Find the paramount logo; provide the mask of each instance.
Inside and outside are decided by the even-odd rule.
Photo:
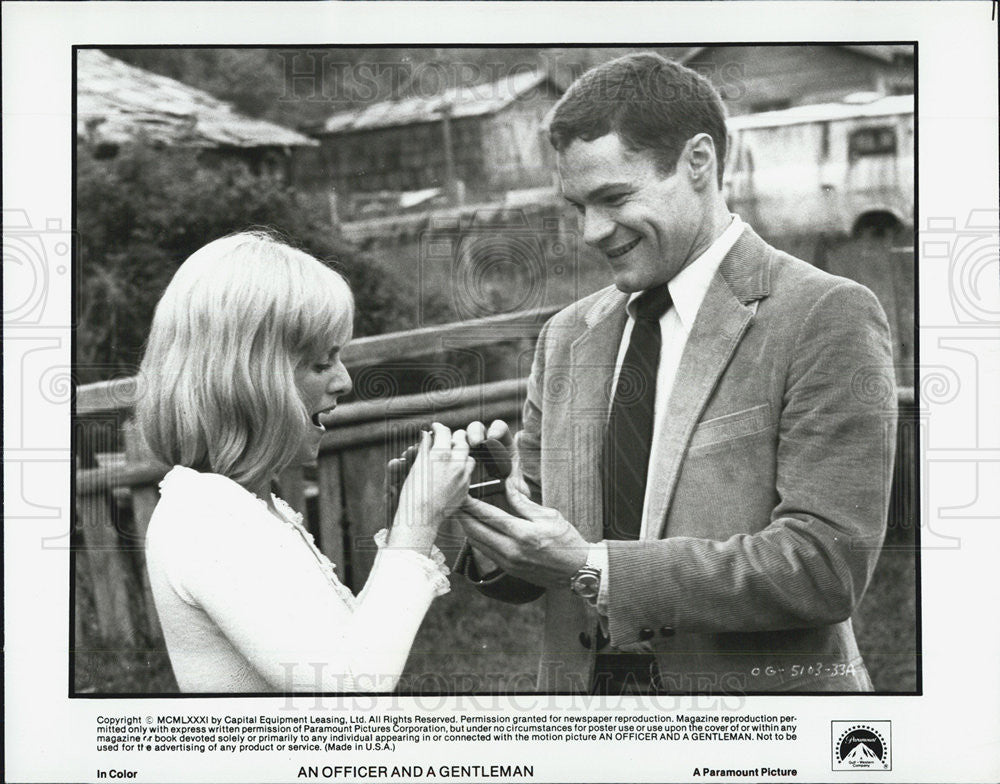
[[[832,770],[837,771],[865,770],[870,771],[891,770],[891,721],[832,721],[831,726],[832,760]]]

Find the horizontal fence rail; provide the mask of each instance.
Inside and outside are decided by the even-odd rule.
[[[344,404],[324,417],[323,423],[328,431],[321,440],[320,456],[383,441],[387,422],[394,420],[412,420],[427,421],[429,416],[450,427],[463,426],[477,419],[511,418],[519,413],[519,405],[526,387],[526,379],[514,379],[438,393],[430,392],[396,397],[381,401],[362,401]],[[87,495],[117,488],[133,487],[157,483],[170,468],[158,462],[146,460],[78,470],[76,474],[76,494]]]
[[[517,339],[535,339],[545,320],[559,310],[561,306],[549,306],[531,310],[514,312],[480,319],[430,326],[411,330],[355,339],[343,349],[342,358],[348,369],[353,372],[388,361],[400,360],[456,348],[479,348]],[[141,378],[131,376],[80,386],[75,390],[76,416],[82,417],[131,409],[145,388]]]

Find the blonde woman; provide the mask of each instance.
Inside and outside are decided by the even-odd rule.
[[[151,518],[146,543],[147,566],[155,602],[178,685],[184,692],[390,691],[395,687],[417,630],[433,598],[448,590],[447,571],[433,541],[441,521],[465,499],[473,464],[464,432],[435,425],[433,434],[424,434],[415,463],[404,485],[392,529],[375,537],[380,549],[368,581],[357,597],[337,579],[332,565],[316,547],[298,514],[270,492],[271,482],[284,467],[314,459],[324,430],[321,419],[352,386],[339,354],[352,335],[353,300],[345,280],[316,259],[261,233],[244,233],[213,241],[190,257],[177,271],[156,309],[141,372],[150,386],[136,414],[153,455],[173,467],[161,483],[161,498]]]

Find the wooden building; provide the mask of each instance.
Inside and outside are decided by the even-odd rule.
[[[97,49],[79,49],[77,53],[77,111],[76,136],[78,144],[97,158],[113,158],[122,145],[140,143],[162,148],[187,148],[200,150],[206,161],[232,159],[243,161],[256,173],[270,172],[296,183],[299,171],[309,166],[299,158],[318,146],[316,141],[291,129],[240,114],[229,104],[206,92],[118,60]]]
[[[909,94],[914,92],[914,53],[912,45],[829,45],[757,46],[727,46],[695,47],[674,58],[709,78],[720,92],[731,115],[778,110],[806,104],[837,102],[852,94],[873,93],[872,97]]]
[[[325,173],[336,193],[343,218],[364,217],[368,205],[374,215],[379,211],[378,196],[386,196],[385,211],[405,210],[408,206],[428,206],[433,197],[445,196],[449,201],[492,200],[507,191],[541,187],[553,183],[553,154],[541,130],[541,120],[560,97],[561,90],[543,71],[517,72],[495,82],[455,87],[436,95],[381,102],[331,116],[315,133],[322,145]]]

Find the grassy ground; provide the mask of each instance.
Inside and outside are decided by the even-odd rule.
[[[516,607],[487,600],[469,586],[457,581],[453,592],[433,606],[419,633],[400,688],[416,691],[524,691],[524,683],[533,687],[542,620],[540,602]],[[882,552],[871,584],[853,620],[858,642],[877,691],[912,692],[916,684],[915,598],[914,550],[891,537],[888,548]]]
[[[540,602],[514,607],[488,600],[457,578],[451,593],[435,602],[417,637],[399,688],[415,692],[520,692],[533,690],[542,618]],[[917,659],[915,637],[914,550],[910,549],[884,549],[872,583],[854,619],[856,633],[877,690],[895,692],[914,691]],[[139,645],[126,650],[105,650],[98,646],[78,649],[76,660],[77,689],[87,693],[163,693],[177,690],[165,652],[153,646]],[[86,636],[93,638],[94,628],[88,599],[84,595],[81,608]]]
[[[453,591],[435,602],[418,634],[399,688],[406,691],[518,692],[533,691],[543,616],[541,602],[518,606],[508,605],[485,598],[464,580],[453,579]]]
[[[881,554],[872,583],[853,619],[857,640],[869,670],[876,690],[894,692],[915,691],[919,653],[916,638],[915,550],[911,547],[904,546],[900,549],[886,548]]]

